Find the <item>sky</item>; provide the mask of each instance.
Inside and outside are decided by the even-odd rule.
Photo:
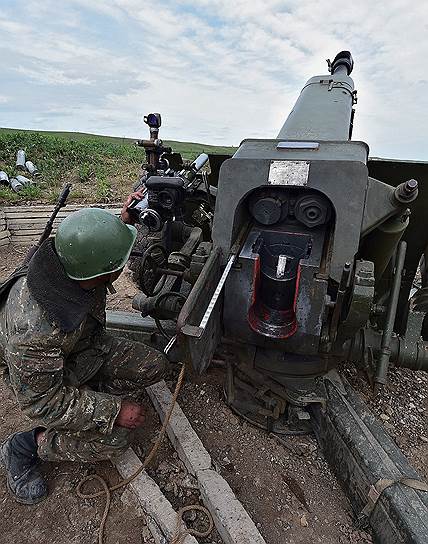
[[[367,141],[373,156],[428,161],[427,131],[428,123],[428,2],[403,0],[346,2],[338,0],[143,0],[0,0],[0,126],[46,130],[77,131],[144,139],[148,132],[141,116],[153,111],[162,113],[161,138],[224,145],[238,145],[243,138],[275,138],[307,79],[327,72],[326,60],[345,48],[352,52],[355,62],[353,77],[358,93],[353,139]]]

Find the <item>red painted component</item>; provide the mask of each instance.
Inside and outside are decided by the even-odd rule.
[[[252,330],[257,333],[271,338],[284,339],[291,337],[297,331],[298,327],[295,312],[299,287],[301,270],[300,263],[298,266],[292,308],[286,308],[282,310],[275,310],[267,306],[261,299],[259,291],[260,281],[260,257],[258,257],[255,262],[253,274],[252,301],[248,316],[248,322]]]

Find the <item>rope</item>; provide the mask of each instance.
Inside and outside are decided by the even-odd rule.
[[[193,505],[185,506],[178,511],[177,516],[177,521],[175,531],[172,539],[170,544],[182,544],[186,536],[190,535],[203,538],[208,536],[213,529],[213,520],[211,515],[208,510],[204,507],[200,505],[195,504]],[[209,524],[208,528],[204,531],[199,531],[195,529],[188,529],[187,527],[183,530],[181,529],[181,525],[183,521],[182,517],[185,512],[192,511],[200,511],[206,514],[209,520]]]
[[[94,499],[105,495],[106,499],[105,505],[98,533],[98,544],[103,544],[104,538],[105,526],[109,513],[111,502],[111,493],[126,486],[134,480],[142,472],[146,469],[155,457],[162,442],[183,382],[185,373],[185,366],[183,363],[174,391],[172,401],[162,425],[158,438],[142,464],[131,476],[110,487],[102,477],[96,474],[89,475],[80,480],[75,491],[80,498],[85,499]],[[181,508],[177,513],[177,522],[173,538],[170,544],[181,544],[186,536],[190,535],[202,537],[208,536],[211,532],[213,528],[213,521],[210,512],[203,506],[196,504]],[[202,532],[195,529],[181,529],[182,523],[182,515],[189,510],[196,510],[205,513],[209,521],[209,526],[207,530]],[[83,493],[82,488],[87,482],[93,480],[98,481],[102,488],[102,490],[92,493]]]

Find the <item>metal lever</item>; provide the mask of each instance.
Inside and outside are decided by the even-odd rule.
[[[398,248],[395,266],[395,273],[388,306],[382,338],[379,358],[377,364],[374,389],[375,395],[379,390],[379,388],[387,383],[387,375],[391,353],[390,345],[393,333],[393,328],[397,309],[403,271],[407,246],[407,242],[401,241]]]

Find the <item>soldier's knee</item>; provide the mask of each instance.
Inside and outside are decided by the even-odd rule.
[[[165,376],[167,369],[168,364],[168,360],[164,353],[160,352],[155,356],[157,357],[153,366],[153,373],[149,380],[151,384],[162,380]]]
[[[147,358],[146,354],[141,365],[138,366],[137,374],[135,377],[136,382],[143,387],[149,386],[163,379],[166,373],[168,361],[165,355],[159,351],[153,350]]]

